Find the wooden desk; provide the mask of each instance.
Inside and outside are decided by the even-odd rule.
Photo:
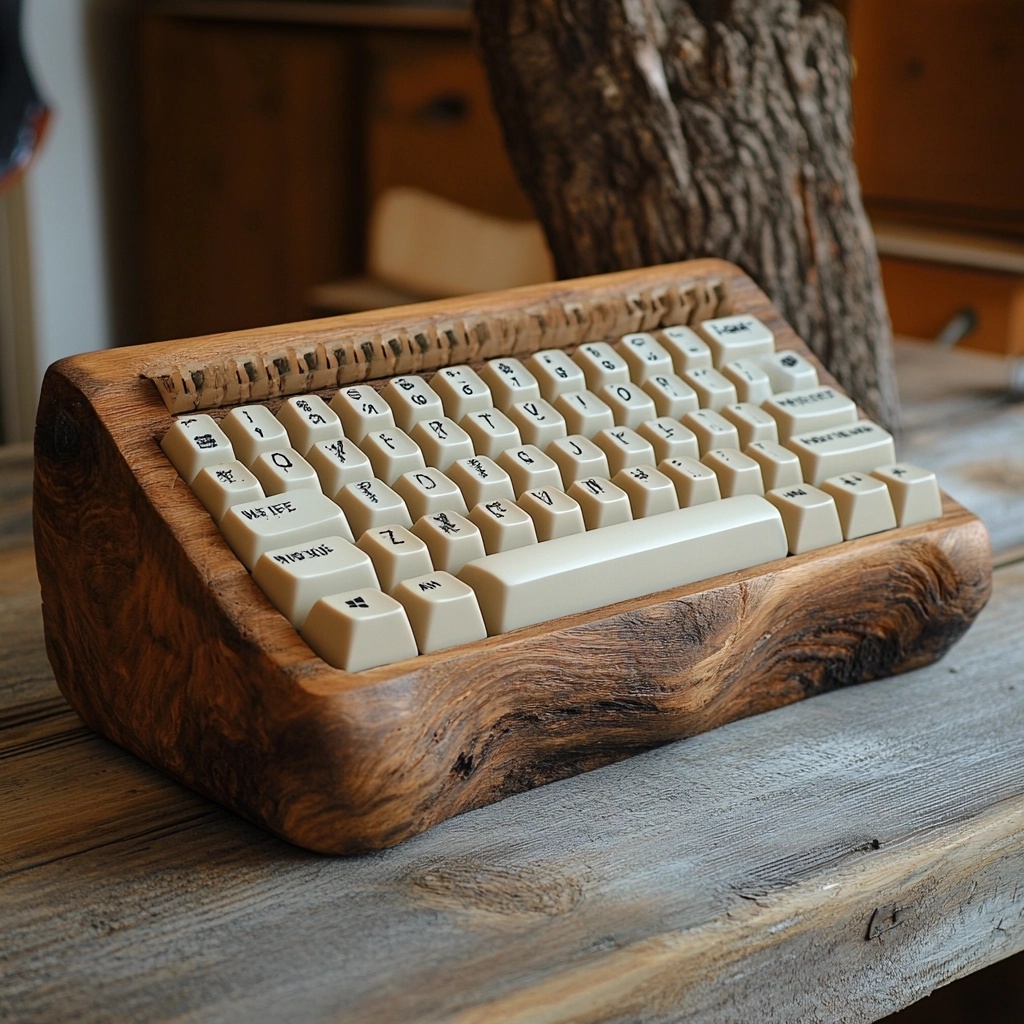
[[[1002,364],[969,354],[913,351],[900,357],[910,367],[906,453],[931,452],[954,481],[976,490],[975,510],[994,516],[1000,549],[993,600],[963,641],[940,663],[917,673],[811,699],[459,817],[398,848],[355,859],[328,859],[292,848],[181,788],[89,732],[64,704],[45,659],[28,526],[29,451],[0,452],[0,1019],[16,1021],[481,1021],[849,1021],[875,1020],[955,978],[1024,949],[1024,694],[1019,670],[1023,585],[1024,406],[1007,404],[996,389]],[[935,424],[964,431],[964,446],[944,447]],[[966,464],[973,437],[982,455]],[[994,451],[998,437],[1018,442]]]

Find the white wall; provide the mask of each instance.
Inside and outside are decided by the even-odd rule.
[[[134,56],[132,21],[133,0],[25,0],[23,42],[38,85],[55,112],[43,148],[25,176],[38,379],[50,363],[66,355],[105,347],[125,340],[131,318],[130,228],[132,187],[124,187],[133,167],[132,61]]]

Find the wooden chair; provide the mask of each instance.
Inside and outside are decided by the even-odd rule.
[[[347,313],[429,299],[485,292],[553,280],[552,260],[538,222],[516,221],[485,214],[415,188],[399,187],[384,191],[372,210],[368,235],[368,274],[320,285],[309,294],[312,307],[323,313]]]

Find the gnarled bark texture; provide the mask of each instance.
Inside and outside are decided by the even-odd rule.
[[[750,273],[867,414],[892,427],[898,421],[898,400],[892,368],[891,334],[874,243],[863,208],[852,152],[849,55],[843,18],[832,3],[815,0],[475,0],[478,35],[511,159],[546,231],[560,277],[570,277],[712,255],[731,260]]]

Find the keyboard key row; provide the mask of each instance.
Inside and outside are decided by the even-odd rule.
[[[902,463],[866,475],[855,473],[824,481],[821,488],[803,484],[681,508],[657,508],[658,488],[652,490],[646,516],[636,517],[634,499],[608,480],[578,481],[574,495],[556,491],[529,492],[516,503],[501,500],[475,506],[467,516],[449,510],[423,516],[414,524],[391,523],[362,530],[356,543],[340,508],[321,494],[307,490],[283,499],[249,502],[232,508],[221,523],[225,538],[272,602],[330,664],[352,671],[423,653],[563,615],[578,612],[778,558],[942,515],[934,475]],[[353,624],[349,591],[389,593],[402,612],[375,596],[369,607],[390,608],[389,646],[378,648],[363,635],[378,628],[363,622],[362,604]],[[462,611],[452,616],[433,607],[455,586]],[[457,576],[471,587],[473,600],[449,578]],[[318,603],[325,604],[308,628],[305,620]],[[402,624],[400,643],[390,634],[399,620]],[[408,606],[413,599],[421,609],[414,617]],[[692,469],[715,475],[696,462]],[[467,630],[480,617],[483,625]]]
[[[353,487],[353,501],[341,507],[315,491],[300,491],[281,499],[260,499],[233,506],[221,519],[220,527],[231,548],[251,572],[268,552],[283,564],[305,560],[288,554],[327,538],[357,539],[386,581],[380,584],[386,590],[405,577],[434,569],[457,573],[465,563],[488,554],[513,551],[570,535],[601,532],[611,526],[660,516],[686,507],[723,507],[721,477],[708,466],[687,459],[658,468],[636,468],[612,480],[594,477],[576,482],[566,491],[551,487],[526,491],[516,501],[503,497],[476,504],[467,512],[465,504],[441,503],[414,516],[398,494],[379,481],[363,481]],[[941,506],[934,474],[901,463],[883,467],[872,475],[848,473],[823,481],[820,488],[803,482],[763,491],[758,476],[748,480],[746,458],[740,452],[719,452],[722,461],[738,463],[736,475],[724,498],[763,495],[780,511],[792,554],[941,516]],[[400,549],[405,561],[394,563],[395,549]]]
[[[236,460],[207,464],[191,481],[195,493],[219,523],[234,506],[272,497],[327,490],[327,497],[342,510],[355,535],[385,522],[409,525],[422,516],[446,509],[464,514],[475,506],[497,500],[514,501],[531,490],[567,491],[585,506],[592,496],[580,483],[597,479],[609,481],[619,502],[624,491],[637,518],[668,508],[674,492],[681,507],[745,493],[756,494],[805,482],[814,485],[843,473],[869,471],[895,461],[891,435],[866,421],[832,431],[797,436],[787,447],[771,440],[753,441],[740,451],[735,428],[715,422],[717,414],[702,411],[694,416],[708,421],[708,439],[698,447],[693,433],[674,421],[656,422],[647,437],[626,427],[602,432],[592,441],[581,436],[557,439],[545,452],[529,444],[503,451],[496,460],[476,455],[457,460],[446,472],[426,465],[421,451],[403,434],[385,433],[395,460],[371,459],[345,439],[315,444],[308,462],[290,448],[262,454],[249,469]],[[587,510],[583,518],[602,523],[610,513]],[[200,440],[211,436],[216,426],[194,425]],[[706,449],[707,440],[724,439],[721,447]],[[212,453],[223,458],[224,446],[214,446]]]
[[[438,570],[403,580],[388,595],[369,585],[319,597],[301,622],[301,635],[326,662],[349,671],[359,671],[572,614],[784,557],[788,546],[778,511],[761,497],[740,497],[709,507],[676,510],[669,514],[611,526],[597,533],[575,533],[524,549],[479,557],[463,565],[458,575]],[[321,557],[324,564],[336,554],[333,550]],[[317,550],[332,547],[324,542]]]
[[[719,413],[705,408],[684,414],[681,420],[663,415],[637,423],[603,427],[592,434],[566,432],[566,420],[544,401],[524,403],[522,430],[497,409],[472,413],[463,421],[468,430],[446,418],[415,423],[410,434],[396,427],[368,433],[358,445],[346,437],[315,440],[303,455],[275,434],[272,445],[254,442],[250,427],[270,436],[272,424],[281,424],[264,409],[270,421],[261,424],[260,407],[233,410],[223,419],[226,431],[209,415],[179,418],[163,438],[162,447],[183,477],[191,484],[202,470],[236,460],[246,466],[267,495],[308,487],[336,496],[348,483],[375,477],[390,485],[406,474],[432,467],[448,473],[476,458],[494,460],[514,477],[516,492],[547,483],[557,487],[555,466],[564,486],[586,475],[612,476],[624,469],[680,457],[700,458],[721,448],[778,452],[780,419],[785,425],[782,445],[798,457],[810,482],[853,469],[868,470],[895,459],[891,436],[866,421],[857,421],[854,405],[829,387],[776,396],[781,410],[777,419],[760,407],[740,402]],[[784,411],[786,403],[809,407],[793,419]],[[808,432],[790,433],[793,425],[813,426]],[[534,429],[528,429],[527,417],[535,420]]]

